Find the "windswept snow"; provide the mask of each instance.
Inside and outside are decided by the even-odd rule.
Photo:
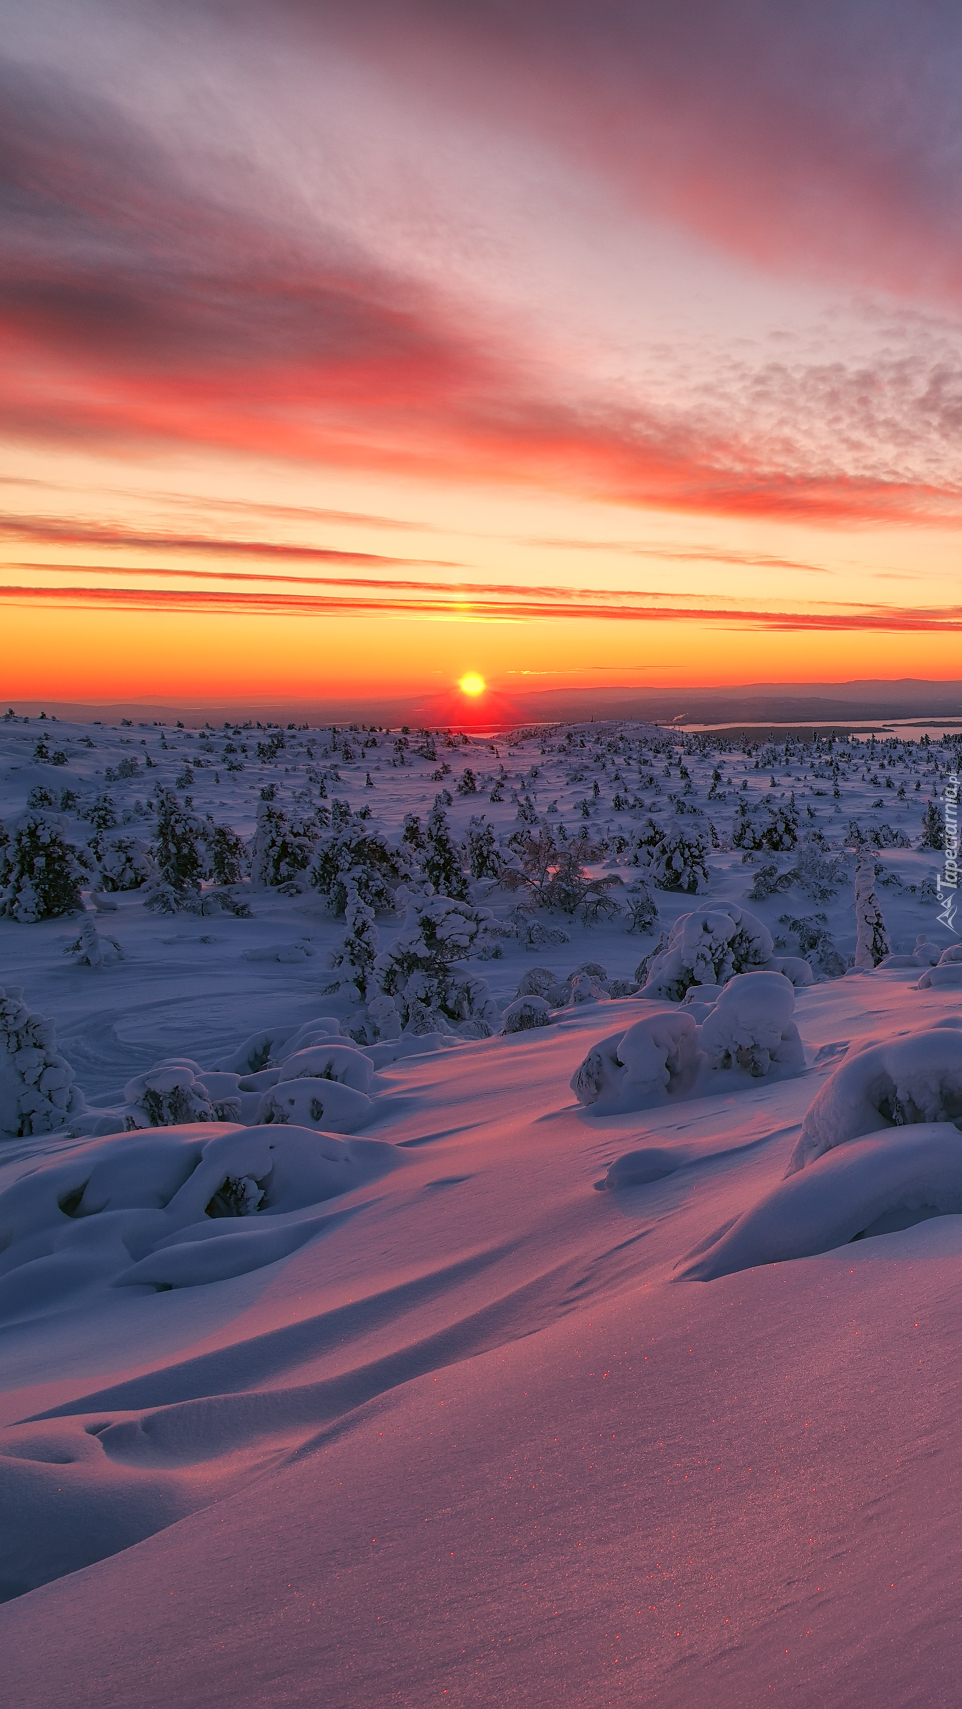
[[[5,1700],[15,1709],[61,1709],[106,1709],[324,1704],[328,1709],[649,1704],[665,1709],[953,1705],[962,1664],[959,1533],[962,1223],[962,949],[940,901],[939,799],[958,762],[952,743],[792,741],[742,748],[638,725],[573,726],[484,740],[453,733],[78,725],[0,720],[2,997],[0,1001],[0,1562]]]

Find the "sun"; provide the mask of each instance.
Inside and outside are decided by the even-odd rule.
[[[481,694],[485,691],[486,685],[485,680],[478,673],[470,672],[461,677],[458,685],[463,693],[473,697]]]

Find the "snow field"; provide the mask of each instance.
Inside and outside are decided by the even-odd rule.
[[[953,1703],[958,1670],[958,1287],[962,1240],[962,1016],[954,983],[958,952],[931,899],[940,852],[919,846],[925,804],[955,757],[935,744],[720,752],[636,725],[453,746],[370,733],[237,732],[41,729],[65,766],[30,759],[42,726],[0,725],[8,830],[38,784],[97,798],[128,758],[137,769],[107,786],[154,865],[157,831],[143,749],[181,811],[260,841],[258,881],[209,869],[193,887],[157,880],[113,890],[103,862],[76,881],[98,937],[105,918],[124,958],[80,956],[76,918],[0,919],[11,1047],[0,1060],[0,1339],[5,1386],[0,1475],[6,1691],[17,1709],[62,1702],[65,1666],[76,1705],[328,1704],[332,1706],[650,1703],[686,1709],[779,1701],[803,1705]],[[415,851],[387,906],[366,901],[348,865],[334,873],[347,911],[335,915],[299,858],[321,847],[308,809],[343,798],[353,814],[374,796],[378,814],[359,829]],[[596,857],[544,867],[544,830],[562,821],[574,843],[584,822]],[[430,894],[418,874],[454,849],[466,896]],[[872,895],[891,952],[842,978],[866,939]],[[447,788],[427,853],[399,842],[411,814],[424,827]],[[271,842],[258,798],[273,784],[285,842]],[[47,805],[79,848],[92,821]],[[470,874],[468,852],[521,875]],[[52,1067],[46,1107],[21,1104]],[[199,835],[168,806],[172,832]],[[668,872],[699,889],[661,889]]]

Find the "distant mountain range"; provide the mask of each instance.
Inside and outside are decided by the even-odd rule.
[[[438,697],[397,696],[362,699],[340,697],[243,702],[239,699],[212,704],[120,701],[97,704],[43,701],[14,701],[14,711],[35,716],[42,710],[63,720],[117,722],[121,716],[144,722],[181,720],[192,726],[249,718],[272,722],[410,724],[482,726],[487,722],[500,724],[598,719],[635,719],[679,725],[709,723],[878,722],[916,717],[962,719],[962,681],[931,681],[907,678],[894,680],[861,680],[839,683],[762,683],[717,687],[650,688],[646,687],[555,688],[497,696],[497,711],[486,701],[469,706]]]

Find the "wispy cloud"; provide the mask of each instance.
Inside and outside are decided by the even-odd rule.
[[[658,603],[669,596],[618,593],[585,595],[568,589],[540,590],[473,587],[454,590],[429,584],[352,584],[339,593],[284,594],[265,591],[245,593],[218,589],[8,586],[0,588],[0,603],[19,605],[257,617],[315,617],[348,616],[536,622],[551,620],[687,623],[776,632],[962,632],[962,606],[930,607],[860,606],[809,611],[782,611],[754,606]]]
[[[116,525],[101,525],[39,517],[0,516],[0,538],[20,543],[150,551],[173,555],[236,558],[261,558],[272,560],[353,564],[359,566],[423,563],[435,567],[456,568],[461,566],[445,560],[415,559],[268,540],[249,540],[205,534],[178,534],[173,532],[137,530]]]

